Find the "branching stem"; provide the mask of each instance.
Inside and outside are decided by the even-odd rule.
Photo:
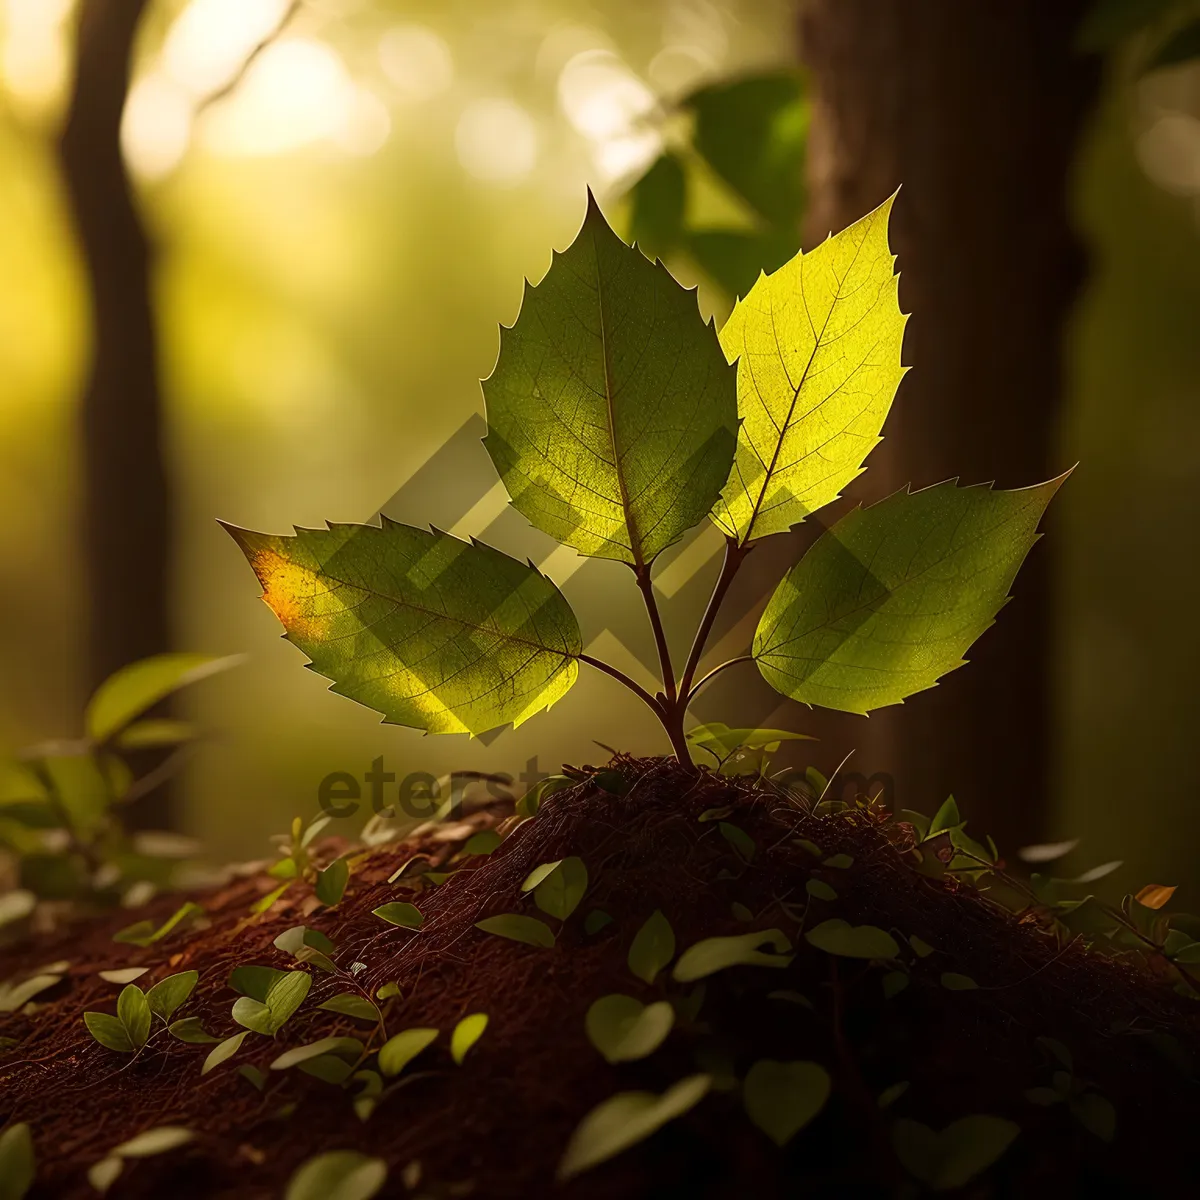
[[[753,655],[741,655],[723,662],[702,676],[691,688],[684,699],[689,705],[701,688],[717,675],[726,669],[741,663],[753,661]]]
[[[585,654],[579,654],[577,660],[603,672],[616,679],[632,691],[650,707],[661,722],[665,719],[665,713],[659,701],[630,677],[618,669],[600,660]]]
[[[648,613],[658,655],[664,684],[664,691],[668,704],[674,705],[678,697],[674,672],[664,628],[654,592],[649,565],[634,568],[638,586],[642,593]]]
[[[679,693],[688,701],[694,693],[692,683],[726,594],[741,564],[752,547],[740,545],[736,538],[728,537],[726,544],[725,557],[707,606],[702,618],[680,680]]]

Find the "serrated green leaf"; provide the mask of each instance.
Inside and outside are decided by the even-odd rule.
[[[743,1086],[743,1103],[749,1119],[778,1145],[783,1146],[817,1116],[827,1101],[831,1088],[831,1079],[825,1068],[816,1063],[800,1061],[784,1063],[771,1060],[759,1060],[750,1068]]]
[[[597,999],[589,1008],[585,1018],[585,1030],[590,1041],[610,1064],[641,1059],[656,1051],[669,1034],[674,1025],[675,1013],[669,1001],[661,1001],[647,1005],[628,995],[612,994]]]
[[[476,927],[485,932],[540,948],[553,948],[555,940],[552,930],[541,920],[519,914],[508,913],[498,915],[475,923]]]
[[[584,554],[644,566],[701,520],[716,501],[731,466],[737,432],[736,383],[712,328],[701,318],[694,294],[681,287],[666,270],[616,238],[591,196],[581,231],[567,251],[557,255],[541,284],[528,288],[514,327],[502,331],[500,354],[493,374],[484,382],[488,427],[485,444],[517,510],[536,527]]]
[[[329,999],[318,1005],[320,1009],[348,1016],[356,1019],[375,1023],[379,1021],[380,1015],[378,1008],[369,1001],[362,997],[351,993],[346,993]]]
[[[1037,524],[1064,477],[1019,491],[1003,491],[984,486],[959,487],[952,481],[916,492],[900,491],[870,508],[854,510],[825,532],[780,584],[766,608],[755,635],[753,653],[763,677],[780,692],[800,702],[860,714],[895,703],[934,685],[942,675],[964,664],[963,653],[992,624],[1023,559],[1037,537]]]
[[[706,1074],[686,1077],[661,1095],[641,1091],[618,1093],[589,1112],[574,1132],[558,1169],[559,1181],[566,1180],[611,1158],[648,1137],[664,1125],[687,1112],[703,1099],[712,1086],[712,1077]]]
[[[316,895],[321,903],[329,907],[336,906],[342,899],[350,874],[349,864],[345,858],[339,858],[318,874],[315,890]]]
[[[893,1145],[903,1165],[915,1177],[936,1191],[952,1190],[964,1185],[998,1160],[1019,1133],[1019,1127],[1011,1121],[988,1115],[972,1115],[953,1122],[939,1133],[918,1122],[900,1118],[893,1127]]]
[[[456,1064],[461,1065],[467,1053],[482,1035],[488,1025],[489,1019],[487,1013],[476,1013],[466,1016],[456,1024],[451,1037],[451,1055]]]
[[[838,917],[823,922],[805,933],[806,940],[815,947],[835,956],[871,959],[896,959],[899,955],[899,947],[894,938],[884,930],[871,925],[853,926]]]
[[[169,976],[153,986],[145,996],[150,1012],[168,1022],[175,1011],[188,999],[198,982],[198,971],[187,971]]]
[[[423,924],[424,917],[416,906],[407,902],[390,902],[373,910],[373,915],[392,925],[410,929],[420,929]]]
[[[94,1012],[84,1012],[83,1017],[84,1023],[94,1039],[107,1049],[125,1053],[132,1053],[135,1048],[123,1023],[117,1018],[109,1014]]]
[[[690,947],[682,954],[673,971],[673,978],[678,982],[692,982],[729,967],[748,965],[782,968],[790,964],[791,941],[779,929],[774,928],[740,935],[704,939]],[[776,953],[766,953],[760,948],[769,944]]]
[[[286,1070],[323,1055],[333,1055],[354,1060],[361,1055],[363,1048],[361,1041],[353,1038],[341,1037],[327,1037],[316,1042],[294,1048],[285,1052],[272,1061],[269,1069],[276,1071]]]
[[[657,974],[674,958],[676,946],[675,936],[669,921],[660,910],[655,910],[638,931],[631,944],[627,960],[629,968],[634,975],[648,984],[653,984]]]
[[[369,1200],[378,1194],[387,1179],[388,1169],[384,1160],[369,1157],[353,1151],[344,1150],[320,1154],[304,1163],[292,1176],[285,1194],[285,1200]]]
[[[729,360],[738,362],[738,410],[742,421],[733,473],[711,515],[720,529],[741,544],[788,529],[833,500],[859,474],[863,460],[876,443],[903,373],[900,356],[905,321],[897,303],[897,282],[887,236],[891,200],[807,254],[799,254],[770,275],[760,277],[720,331],[721,344]]]
[[[380,1050],[378,1056],[379,1068],[383,1075],[391,1077],[399,1074],[412,1060],[437,1039],[439,1032],[436,1028],[412,1028],[397,1034],[388,1040]]]
[[[36,1175],[36,1164],[33,1144],[29,1124],[17,1123],[7,1127],[0,1135],[0,1200],[21,1200],[32,1186]]]
[[[121,991],[117,1005],[117,1017],[125,1028],[132,1046],[136,1049],[142,1048],[148,1040],[151,1026],[151,1012],[146,996],[136,984],[129,984]]]
[[[214,1044],[222,1040],[209,1034],[205,1031],[199,1018],[194,1016],[181,1019],[172,1023],[168,1027],[168,1032],[179,1040],[189,1044]]]
[[[248,1032],[244,1031],[233,1035],[216,1045],[206,1058],[201,1070],[201,1076],[206,1075],[232,1057],[240,1048],[244,1040],[248,1036]]]
[[[572,856],[562,860],[539,882],[534,890],[534,902],[540,910],[560,920],[566,920],[582,900],[588,885],[588,873],[585,865],[580,858]]]
[[[411,528],[384,518],[382,526],[339,525],[277,537],[226,526],[247,557],[264,589],[264,599],[285,627],[287,638],[311,659],[313,669],[335,682],[332,689],[382,713],[388,722],[440,733],[483,733],[510,723],[516,725],[560,699],[576,680],[582,641],[577,620],[557,587],[535,568],[478,542],[464,542],[442,531]]]

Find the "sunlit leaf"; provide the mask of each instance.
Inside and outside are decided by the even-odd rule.
[[[244,1031],[233,1035],[216,1045],[207,1057],[202,1067],[201,1075],[206,1075],[237,1053],[248,1033]]]
[[[117,1017],[125,1028],[132,1046],[136,1049],[143,1047],[149,1038],[152,1016],[146,995],[134,984],[129,984],[120,993],[117,1004]]]
[[[380,1015],[378,1008],[373,1004],[361,996],[350,993],[346,993],[329,999],[318,1005],[320,1009],[348,1016],[356,1019],[375,1023],[379,1021]]]
[[[102,683],[89,702],[85,714],[87,736],[98,742],[106,741],[140,714],[180,688],[234,666],[243,661],[241,656],[218,658],[197,654],[181,653],[159,655],[136,662],[119,670]]]
[[[22,1200],[33,1184],[36,1173],[36,1164],[33,1144],[29,1124],[17,1123],[9,1126],[0,1134],[0,1200]]]
[[[498,915],[475,923],[476,927],[484,932],[537,947],[550,948],[554,947],[555,939],[552,930],[541,920],[519,914],[508,913]]]
[[[1177,889],[1177,886],[1149,884],[1142,888],[1136,895],[1136,900],[1145,907],[1157,910],[1163,908],[1170,900]]]
[[[712,1086],[712,1077],[703,1073],[683,1079],[661,1095],[640,1091],[620,1093],[601,1103],[586,1116],[574,1132],[558,1169],[558,1179],[566,1180],[611,1158],[645,1139],[669,1122],[689,1111],[705,1096]]]
[[[43,972],[20,982],[6,982],[0,985],[0,1013],[16,1012],[32,999],[60,982],[63,977],[60,973]]]
[[[173,1013],[189,998],[199,979],[198,973],[194,970],[171,975],[154,985],[145,995],[150,1012],[168,1022]]]
[[[168,1030],[172,1036],[188,1044],[213,1044],[222,1040],[209,1034],[205,1031],[199,1018],[194,1016],[181,1019],[170,1024]]]
[[[22,920],[33,912],[37,903],[37,897],[34,892],[26,889],[13,889],[0,897],[0,927]]]
[[[84,1023],[94,1039],[108,1049],[124,1053],[132,1053],[135,1048],[124,1023],[112,1015],[95,1012],[84,1012],[83,1017]]]
[[[743,1085],[743,1103],[749,1118],[779,1146],[783,1146],[816,1116],[825,1105],[831,1090],[831,1079],[825,1068],[816,1063],[800,1061],[783,1063],[771,1060],[759,1060],[750,1068]]]
[[[373,915],[392,925],[410,929],[419,929],[423,925],[424,917],[414,904],[406,902],[390,902],[373,910]]]
[[[159,925],[147,920],[140,921],[119,931],[113,937],[113,941],[142,947],[146,947],[165,938],[185,921],[203,914],[204,910],[201,905],[188,901],[178,908],[166,921]]]
[[[983,486],[958,487],[953,481],[915,492],[903,490],[869,508],[854,510],[825,532],[783,580],[767,605],[755,635],[753,654],[766,681],[793,700],[862,715],[935,685],[940,677],[965,663],[962,655],[993,622],[1020,565],[1037,536],[1037,524],[1064,477],[1013,492]]]
[[[869,925],[854,926],[839,918],[832,918],[821,923],[805,933],[806,940],[815,947],[836,956],[870,959],[894,959],[899,957],[899,946],[891,934],[877,927]]]
[[[736,384],[713,329],[701,318],[694,293],[681,287],[666,270],[616,238],[591,196],[581,231],[567,251],[557,255],[541,284],[527,288],[518,321],[502,333],[499,360],[484,386],[488,426],[486,446],[516,508],[538,528],[582,553],[644,566],[706,516],[728,478],[737,432]]]
[[[1080,844],[1080,839],[1076,838],[1060,842],[1037,844],[1024,847],[1017,851],[1018,857],[1026,862],[1039,864],[1054,861],[1065,856],[1076,848]]]
[[[378,1057],[380,1071],[386,1076],[391,1077],[399,1074],[412,1060],[437,1039],[439,1032],[436,1028],[411,1028],[395,1035],[380,1049]]]
[[[239,976],[239,971],[263,972],[265,968],[238,968],[231,977],[231,986],[239,987],[235,979],[247,986],[254,986],[255,992],[244,996],[235,1003],[232,1014],[235,1021],[249,1029],[270,1036],[278,1032],[300,1006],[312,985],[312,976],[303,971],[273,972],[266,984],[265,991],[261,989],[263,975]]]
[[[585,1020],[585,1028],[590,1041],[609,1063],[639,1060],[654,1052],[668,1036],[674,1024],[675,1013],[670,1003],[664,1000],[646,1006],[635,998],[620,994],[610,994],[597,1000],[589,1007]]]
[[[120,1158],[113,1156],[108,1156],[89,1167],[87,1174],[89,1183],[95,1191],[102,1195],[106,1194],[113,1184],[121,1174],[124,1168],[124,1163]]]
[[[669,964],[675,954],[676,944],[674,933],[669,921],[660,910],[655,910],[638,931],[631,944],[627,959],[629,968],[634,975],[648,984],[652,984],[660,970]]]
[[[1011,1121],[988,1115],[973,1115],[956,1120],[939,1133],[918,1122],[902,1118],[893,1125],[893,1145],[903,1165],[916,1178],[936,1191],[946,1191],[961,1187],[996,1162],[1019,1133],[1019,1127]]]
[[[362,1054],[363,1046],[359,1040],[345,1037],[327,1037],[316,1042],[286,1051],[271,1062],[270,1069],[277,1071],[286,1070],[323,1055],[330,1054],[355,1060]]]
[[[517,725],[562,697],[576,680],[582,641],[577,620],[556,586],[535,568],[478,542],[463,542],[447,533],[404,526],[384,517],[382,526],[340,525],[278,537],[227,527],[245,554],[264,588],[264,599],[284,625],[287,638],[311,659],[313,669],[335,682],[332,689],[382,713],[388,722],[440,733],[482,733],[510,723]]]
[[[746,965],[782,968],[790,964],[791,941],[778,929],[774,928],[740,935],[704,939],[690,947],[682,954],[673,971],[673,978],[678,982],[691,982],[728,968]],[[768,944],[776,953],[767,953],[760,948]]]
[[[369,1157],[353,1151],[343,1150],[320,1154],[304,1163],[293,1175],[287,1187],[284,1200],[369,1200],[378,1194],[386,1181],[388,1173],[387,1163],[382,1159]]]
[[[124,1158],[141,1158],[150,1157],[176,1149],[194,1140],[195,1135],[189,1128],[174,1126],[161,1126],[142,1133],[113,1148],[112,1155]]]
[[[534,890],[534,900],[540,910],[560,920],[566,920],[582,900],[588,885],[588,872],[581,858],[571,856],[562,860],[539,882]]]
[[[456,1024],[451,1037],[451,1054],[455,1063],[461,1065],[467,1053],[482,1035],[488,1025],[489,1019],[487,1013],[476,1013],[466,1016]]]
[[[345,858],[339,858],[318,874],[315,890],[317,898],[325,905],[331,907],[336,906],[342,899],[350,874],[349,864]]]

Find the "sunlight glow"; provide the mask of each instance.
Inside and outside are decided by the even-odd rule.
[[[447,90],[454,80],[454,63],[449,46],[437,33],[420,25],[401,25],[388,30],[381,39],[378,52],[381,67],[400,100],[414,103],[429,99]]]
[[[488,182],[512,184],[526,177],[534,167],[538,151],[536,126],[527,111],[512,100],[500,98],[474,100],[463,112],[456,128],[455,143],[460,162],[471,175]]]
[[[73,0],[3,0],[0,16],[4,37],[0,66],[6,86],[21,106],[36,113],[48,108],[64,89],[69,70],[69,59],[66,20],[73,7]]]
[[[193,0],[171,27],[164,42],[162,56],[165,73],[199,99],[230,83],[252,50],[276,29],[288,8],[288,0]]]
[[[130,91],[122,117],[121,136],[122,151],[131,170],[140,177],[153,181],[164,177],[178,165],[188,148],[192,127],[192,99],[176,82],[159,72],[145,75],[135,82]]]

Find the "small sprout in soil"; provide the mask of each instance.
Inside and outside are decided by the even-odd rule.
[[[733,848],[742,860],[748,863],[754,858],[757,848],[753,838],[737,826],[721,820],[718,827],[723,837]]]
[[[321,1003],[318,1008],[350,1017],[357,1020],[378,1023],[380,1019],[379,1009],[368,1000],[357,994],[346,993],[331,998]]]
[[[784,1063],[771,1060],[761,1060],[754,1063],[747,1074],[742,1091],[743,1104],[749,1119],[779,1146],[784,1145],[819,1114],[828,1099],[831,1088],[831,1079],[825,1068],[814,1062],[800,1061]]]
[[[702,1100],[712,1087],[712,1076],[699,1074],[682,1079],[661,1095],[640,1091],[620,1093],[601,1103],[586,1116],[574,1132],[558,1169],[558,1179],[567,1180],[609,1159],[644,1140],[664,1125],[686,1113]]]
[[[815,947],[833,955],[855,958],[892,960],[899,957],[899,947],[892,935],[877,927],[868,925],[853,926],[837,917],[821,923],[805,934],[806,940]]]
[[[373,910],[373,915],[392,925],[415,930],[421,928],[424,920],[423,916],[416,906],[407,902],[390,902]]]
[[[243,1042],[248,1035],[248,1031],[242,1031],[228,1038],[216,1045],[206,1058],[201,1070],[201,1076],[206,1075],[219,1066],[234,1056],[240,1049]]]
[[[673,978],[678,982],[691,982],[733,966],[750,965],[783,968],[791,963],[791,942],[781,930],[773,928],[741,935],[708,938],[696,943],[683,953],[673,970]],[[767,953],[760,948],[769,944],[775,953]]]
[[[568,857],[555,864],[532,888],[535,903],[539,909],[554,918],[565,921],[575,910],[586,893],[588,885],[588,872],[582,860],[577,857]],[[528,878],[522,886],[522,891],[530,891],[530,884]]]
[[[363,1045],[358,1039],[334,1036],[321,1039],[312,1043],[294,1048],[281,1054],[270,1063],[270,1069],[274,1071],[287,1070],[325,1055],[334,1055],[356,1061],[363,1052]]]
[[[340,858],[318,873],[315,890],[318,900],[327,907],[334,907],[342,900],[350,875],[349,864],[345,858]]]
[[[198,983],[199,975],[195,970],[172,975],[165,978],[151,988],[145,998],[151,1012],[165,1022],[169,1023],[173,1014],[187,1001]]]
[[[33,1184],[36,1174],[36,1163],[34,1149],[29,1124],[18,1123],[10,1126],[0,1133],[0,1199],[5,1200],[22,1200]]]
[[[92,1167],[88,1173],[89,1183],[103,1195],[122,1173],[127,1160],[150,1157],[176,1149],[193,1141],[196,1136],[190,1129],[174,1126],[163,1126],[145,1132],[117,1146],[103,1159]]]
[[[588,1039],[610,1064],[645,1058],[659,1048],[672,1030],[676,1014],[668,1001],[660,1001],[647,1006],[631,996],[613,994],[597,999],[589,1008],[584,1022]]]
[[[335,951],[334,945],[328,937],[319,931],[297,926],[283,932],[274,939],[274,946],[282,951],[291,955],[299,963],[313,965],[328,972],[334,972],[336,968],[331,956]]]
[[[633,940],[628,953],[628,966],[633,974],[647,984],[652,984],[660,971],[666,967],[674,957],[676,949],[675,935],[669,921],[660,910],[655,910],[638,931]]]
[[[1010,1121],[990,1115],[972,1115],[955,1121],[939,1132],[918,1122],[902,1118],[893,1127],[892,1144],[903,1165],[909,1173],[935,1191],[947,1191],[962,1187],[997,1161],[1019,1133],[1019,1126]]]
[[[806,884],[806,890],[809,895],[817,899],[825,901],[833,901],[837,899],[837,893],[833,887],[821,880],[810,878]]]
[[[823,860],[823,865],[830,868],[837,869],[849,869],[853,864],[854,860],[852,856],[843,853],[839,853],[828,857]]]
[[[439,1032],[436,1028],[425,1028],[419,1027],[402,1031],[388,1040],[380,1050],[378,1056],[379,1068],[383,1075],[390,1077],[400,1074],[409,1063],[437,1039]]]
[[[215,1044],[221,1040],[207,1033],[204,1029],[199,1018],[193,1016],[183,1018],[171,1023],[168,1028],[168,1032],[177,1039],[189,1044]]]
[[[201,905],[189,901],[184,904],[162,924],[156,926],[153,921],[146,920],[140,921],[119,931],[113,938],[115,942],[134,945],[144,948],[165,938],[185,921],[203,915],[205,911]]]
[[[236,967],[230,977],[230,986],[243,994],[233,1007],[232,1015],[235,1022],[250,1030],[273,1037],[297,1010],[307,995],[312,983],[312,976],[303,971],[278,971],[272,968],[256,966]]]
[[[502,843],[500,835],[493,829],[485,829],[471,836],[464,845],[462,853],[468,856],[485,856],[494,852]]]
[[[401,992],[398,982],[392,981],[382,985],[376,993],[376,998],[381,1001],[400,996]]]
[[[910,983],[910,977],[905,970],[893,970],[884,975],[881,984],[885,998],[890,999],[902,992]]]
[[[129,984],[122,991],[118,999],[116,1016],[95,1012],[84,1012],[84,1023],[95,1040],[107,1048],[118,1052],[131,1053],[144,1047],[149,1037],[152,1016],[145,994],[134,984]]]
[[[476,922],[476,928],[491,934],[541,948],[552,948],[556,942],[553,931],[542,920],[514,913],[507,913],[498,915]]]
[[[124,985],[134,982],[149,971],[148,967],[134,967],[121,969],[102,971],[98,973],[99,977],[105,981],[117,985]]]
[[[941,975],[940,984],[949,991],[964,991],[977,990],[979,986],[975,980],[963,974],[955,972],[946,972]]]
[[[387,1179],[388,1169],[385,1160],[369,1157],[353,1151],[344,1150],[325,1153],[309,1159],[292,1175],[283,1200],[370,1200],[379,1193]]]
[[[587,914],[584,923],[584,932],[589,935],[594,935],[613,922],[612,916],[604,910],[594,909]]]
[[[456,1065],[461,1065],[466,1055],[486,1030],[489,1020],[488,1015],[482,1012],[469,1015],[459,1021],[452,1032],[451,1041],[451,1056]]]

